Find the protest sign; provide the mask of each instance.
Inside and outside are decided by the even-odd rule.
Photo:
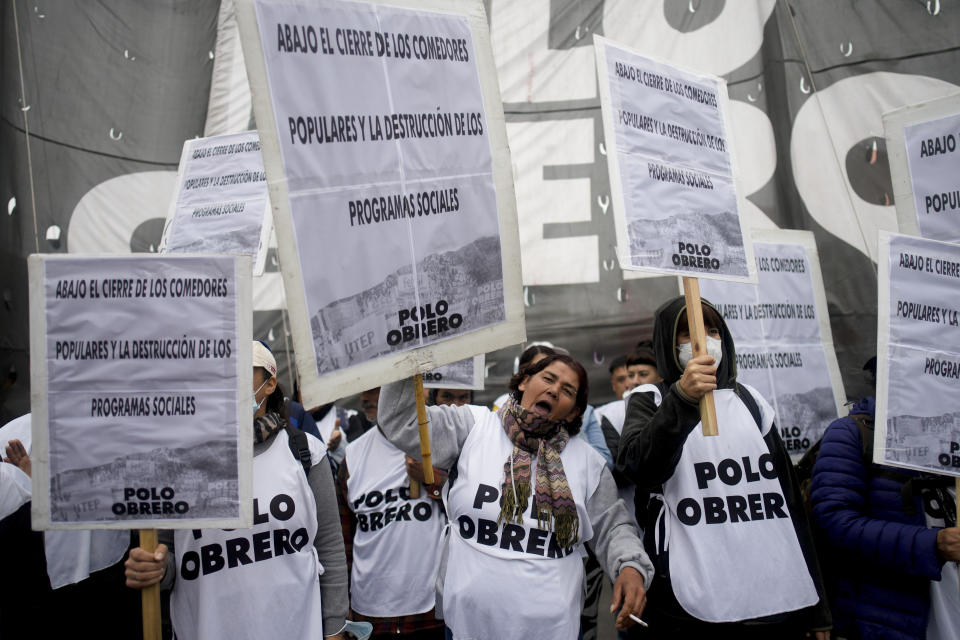
[[[238,16],[270,189],[279,248],[283,275],[303,397],[310,406],[524,340],[515,199],[501,103],[482,2],[425,0],[385,4],[331,0],[308,5],[262,0],[247,0],[238,6]]]
[[[252,387],[251,340],[251,267],[247,256],[170,256],[102,257],[34,255],[29,258],[33,448],[33,520],[35,528],[186,528],[250,526],[252,520],[251,491],[252,440],[250,436]]]
[[[187,140],[184,144],[179,166],[175,196],[171,204],[159,252],[170,254],[201,253],[249,255],[253,262],[253,275],[258,276],[263,274],[271,226],[269,199],[258,134],[255,130],[242,133]]]
[[[473,357],[450,363],[423,374],[424,387],[434,389],[447,388],[445,389],[484,390],[485,356],[481,354]]]
[[[960,245],[889,233],[881,230],[879,239],[878,290],[878,353],[874,462],[960,477],[960,395],[958,391],[960,370]]]
[[[960,93],[944,98],[904,108],[884,115],[883,118],[899,229],[902,233],[951,242],[960,242],[960,148]]]
[[[594,39],[620,265],[624,269],[752,282],[756,281],[750,241],[743,236],[734,163],[730,145],[726,83],[719,77],[688,71],[644,56],[595,35]]]
[[[737,357],[737,380],[756,388],[774,407],[782,439],[792,458],[799,459],[821,436],[826,427],[841,414],[846,400],[834,347],[816,243],[812,232],[784,230],[752,230],[758,277],[757,285],[708,280],[701,282],[701,292],[721,313],[734,340]]]

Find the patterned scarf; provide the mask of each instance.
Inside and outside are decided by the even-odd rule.
[[[498,523],[522,523],[531,493],[531,475],[532,453],[538,457],[535,491],[535,510],[539,527],[553,531],[560,547],[568,547],[578,541],[579,521],[573,496],[565,475],[560,455],[570,438],[564,422],[554,422],[525,409],[511,396],[498,413],[507,436],[514,445],[512,453],[504,464],[504,481],[500,491],[503,498]]]
[[[263,416],[254,419],[253,431],[254,439],[254,443],[264,443],[284,427],[284,420],[278,413],[272,412],[266,412]]]

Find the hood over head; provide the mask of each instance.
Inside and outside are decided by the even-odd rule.
[[[682,295],[663,303],[655,313],[655,321],[653,333],[653,350],[656,356],[658,371],[668,385],[678,381],[684,372],[677,357],[676,341],[677,327],[681,316],[686,310],[686,301]],[[718,309],[706,299],[702,299],[702,304],[714,310],[719,319],[723,356],[717,372],[718,388],[734,388],[737,374],[735,346],[729,330]]]

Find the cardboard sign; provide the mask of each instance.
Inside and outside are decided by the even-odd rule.
[[[644,56],[595,35],[594,39],[620,264],[623,269],[749,282],[756,282],[750,241],[743,234],[726,110],[728,101],[725,82],[719,77],[695,73]]]
[[[960,94],[894,111],[884,115],[883,119],[888,148],[899,230],[903,233],[949,242],[960,242],[960,132]]]
[[[877,396],[874,459],[877,463],[951,475],[960,477],[960,396],[957,392],[960,375],[960,245],[882,232],[879,241],[878,287],[878,339]]]
[[[448,364],[423,374],[423,383],[425,388],[438,389],[445,388],[449,389],[478,390],[484,390],[485,370],[485,355],[482,354]]]
[[[317,404],[520,341],[524,338],[515,202],[503,117],[482,3],[473,1],[404,3],[413,8],[331,0],[308,5],[262,0],[241,3],[239,17],[273,206],[282,268],[303,395],[306,404]]]
[[[701,294],[720,310],[736,344],[738,381],[755,387],[774,407],[777,427],[792,458],[799,459],[820,437],[830,422],[843,414],[845,395],[833,343],[826,300],[815,240],[812,232],[781,230],[754,230],[752,234],[759,282],[755,285],[706,280],[701,283]]]
[[[189,528],[250,526],[252,521],[251,484],[252,453],[251,268],[246,256],[178,256],[94,257],[35,254],[29,258],[33,448],[33,520],[35,528]]]
[[[170,254],[194,254],[201,253],[249,255],[253,262],[253,275],[259,276],[263,274],[271,227],[270,206],[259,138],[256,131],[187,140],[184,144],[178,171],[176,197],[172,201],[159,252]]]

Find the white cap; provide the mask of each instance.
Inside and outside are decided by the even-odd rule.
[[[270,375],[275,377],[277,374],[277,367],[275,359],[271,351],[262,343],[258,341],[253,341],[252,361],[253,367],[263,367]]]

